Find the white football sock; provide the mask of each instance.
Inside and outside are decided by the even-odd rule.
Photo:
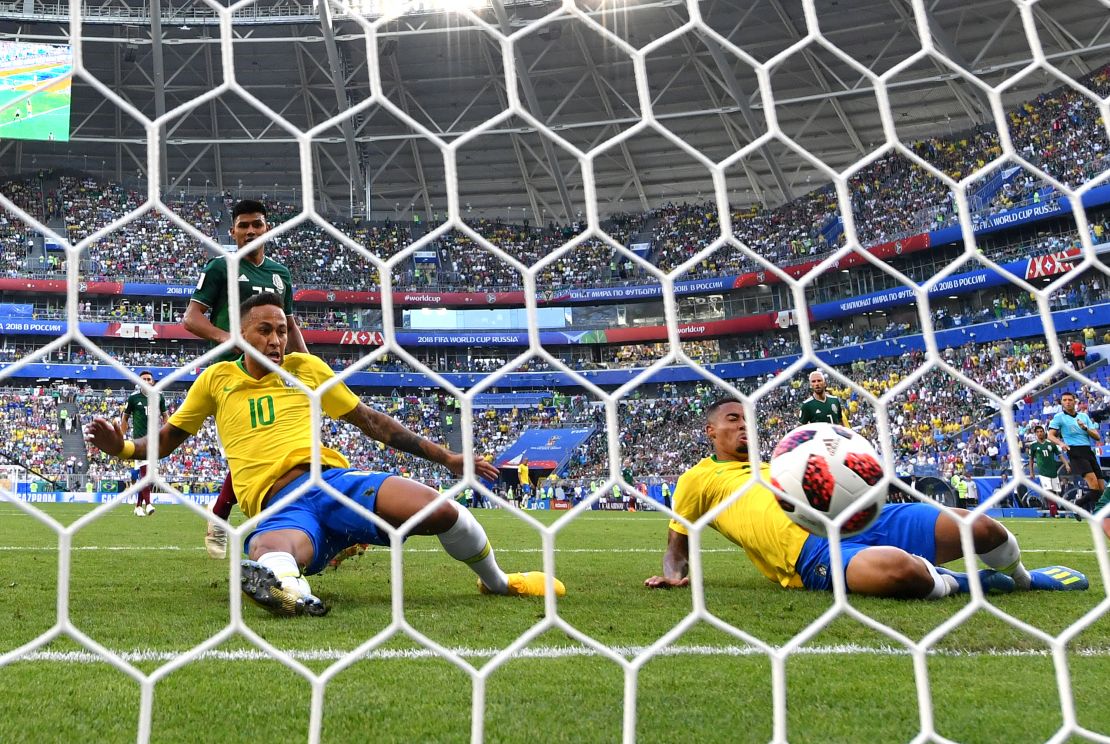
[[[457,522],[446,531],[437,536],[445,550],[450,556],[468,565],[479,577],[484,585],[492,592],[498,594],[505,594],[508,589],[507,577],[496,562],[491,545],[484,530],[468,509],[455,503],[458,514]]]
[[[999,546],[986,553],[981,554],[977,557],[989,567],[1012,577],[1019,590],[1028,590],[1032,581],[1029,573],[1022,563],[1020,549],[1015,536],[1004,526],[1008,538]]]
[[[959,585],[957,581],[953,576],[940,574],[932,563],[919,556],[917,556],[924,564],[928,570],[934,582],[934,586],[930,593],[926,595],[925,599],[934,600],[949,596],[959,591]]]
[[[283,588],[300,596],[311,596],[311,591],[310,585],[303,577],[299,566],[293,556],[287,552],[271,552],[260,556],[257,562],[272,571],[281,584]]]

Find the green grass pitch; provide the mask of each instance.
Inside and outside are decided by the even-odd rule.
[[[70,91],[42,91],[30,97],[33,116],[26,115],[26,101],[4,108],[8,104],[26,93],[22,90],[0,90],[0,139],[15,139],[44,140],[69,141],[70,109]]]
[[[116,508],[77,533],[72,554],[69,608],[73,625],[147,674],[228,625],[229,564],[208,559],[202,547],[203,521],[182,507],[167,506],[140,520],[126,506]],[[977,612],[940,641],[927,663],[937,734],[961,742],[1036,742],[1052,738],[1063,722],[1056,670],[1046,644],[985,612]],[[891,742],[912,740],[921,728],[912,659],[889,638],[851,619],[838,617],[786,662],[787,734],[791,742]],[[666,526],[661,514],[587,513],[558,533],[557,572],[569,588],[558,612],[570,625],[629,656],[658,639],[692,611],[690,591],[653,592],[642,588],[643,579],[658,571]],[[637,739],[644,742],[760,742],[772,739],[771,662],[733,636],[700,622],[642,669],[638,678]],[[308,682],[237,635],[208,656],[173,672],[155,686],[151,742],[303,741],[308,737],[310,702]],[[559,631],[547,631],[490,675],[485,696],[485,740],[492,742],[615,742],[622,738],[623,670]],[[323,741],[464,742],[471,738],[471,679],[448,661],[429,655],[408,637],[397,637],[335,676],[325,691]],[[0,669],[0,742],[126,742],[137,738],[140,700],[139,684],[66,638]],[[471,573],[442,553],[435,538],[413,538],[404,549],[404,616],[413,627],[479,666],[543,617],[543,601],[479,596]],[[313,580],[313,587],[333,608],[326,618],[276,619],[246,602],[243,615],[250,628],[318,673],[386,626],[391,619],[389,551],[377,549]],[[703,553],[707,610],[774,646],[785,643],[830,607],[831,595],[777,589],[758,575],[740,551],[710,532]],[[57,617],[58,552],[55,534],[8,503],[0,506],[0,655],[50,629]],[[1084,593],[1032,593],[995,598],[994,607],[1055,635],[1106,600],[1089,526],[1063,519],[1011,521],[1032,567],[1062,563],[1089,573],[1093,589]],[[1066,666],[1079,726],[1110,736],[1110,620],[1099,618],[1069,645]],[[852,598],[853,607],[917,640],[967,606],[960,597],[933,603]],[[541,568],[540,537],[507,511],[477,511],[507,571]],[[88,511],[86,505],[48,505],[43,510],[66,525]],[[546,523],[558,515],[532,513]]]

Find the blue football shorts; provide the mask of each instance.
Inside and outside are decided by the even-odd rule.
[[[296,500],[263,519],[247,539],[243,548],[249,552],[250,541],[258,534],[276,530],[295,529],[305,533],[313,544],[313,560],[304,573],[310,575],[320,573],[339,552],[356,543],[367,543],[384,546],[391,545],[388,534],[380,531],[376,525],[317,486],[312,486],[300,495]],[[338,468],[332,468],[321,472],[321,479],[335,489],[371,512],[375,512],[377,494],[383,482],[394,474]],[[269,500],[274,503],[306,482],[311,474],[306,473],[291,482]]]
[[[886,504],[876,520],[864,533],[841,539],[841,561],[845,571],[856,554],[869,547],[880,546],[896,547],[935,563],[936,551],[935,529],[937,520],[942,512],[924,503]],[[806,589],[818,591],[832,590],[832,560],[828,538],[811,535],[804,544],[796,565],[796,569]]]

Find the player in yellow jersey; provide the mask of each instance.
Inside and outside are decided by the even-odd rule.
[[[848,591],[859,594],[888,597],[936,599],[969,589],[968,576],[937,566],[963,557],[957,522],[952,516],[924,503],[887,504],[873,526],[863,533],[841,540],[842,563]],[[807,532],[787,518],[769,489],[756,482],[708,524],[743,549],[762,575],[784,587],[827,591],[832,585],[832,567],[828,540]],[[678,481],[674,496],[674,512],[692,524],[752,481],[744,407],[739,401],[726,398],[716,402],[707,409],[706,433],[715,452],[685,472]],[[1089,581],[1077,571],[1057,566],[1030,572],[1023,566],[1017,540],[1002,523],[982,516],[972,524],[973,543],[979,560],[989,567],[979,573],[985,591],[1003,593],[1019,589],[1086,590]],[[687,528],[677,520],[670,521],[662,575],[649,577],[644,584],[651,589],[688,586],[689,538]],[[763,483],[770,483],[769,468],[765,465],[759,476]],[[951,509],[953,514],[967,514],[965,510]]]
[[[518,466],[518,479],[520,492],[522,495],[522,500],[528,499],[532,494],[532,487],[530,477],[530,470],[527,456],[523,455]]]
[[[229,307],[228,284],[228,264],[226,256],[218,256],[205,265],[182,320],[185,330],[216,345],[230,339],[230,318],[233,308]],[[294,281],[288,268],[266,255],[266,244],[260,244],[243,258],[238,269],[239,296],[241,300],[258,293],[271,292],[281,297],[289,326],[289,351],[300,352],[308,351],[293,314]],[[232,222],[229,233],[237,248],[241,249],[272,229],[267,220],[267,209],[262,202],[251,199],[242,199],[232,209]],[[205,546],[211,558],[222,559],[226,557],[226,534],[223,523],[228,520],[236,500],[230,473],[224,479],[217,497],[210,506],[211,512],[223,522],[206,522]],[[217,361],[233,361],[241,353],[236,349],[222,354]]]
[[[213,414],[228,457],[235,492],[244,515],[251,518],[307,484],[313,442],[310,397],[248,354],[237,361],[213,364],[197,378],[182,405],[159,431],[159,456],[169,456]],[[244,544],[250,558],[242,563],[242,589],[252,600],[278,615],[325,614],[325,604],[313,594],[304,576],[321,572],[335,555],[355,542],[389,546],[389,536],[359,511],[338,502],[320,486],[310,485],[292,503],[281,505],[262,519]],[[479,591],[486,593],[537,596],[546,593],[547,577],[539,572],[507,574],[499,568],[483,528],[466,508],[445,500],[423,516],[409,534],[438,536],[446,552],[469,566],[478,576]],[[394,527],[400,526],[440,496],[433,488],[392,474],[352,470],[342,453],[320,446],[322,481]],[[333,379],[333,373],[321,359],[306,353],[285,354],[289,326],[279,297],[267,292],[248,298],[240,308],[243,341],[313,391]],[[329,385],[320,400],[324,413],[355,425],[366,435],[396,449],[439,463],[457,476],[463,474],[465,458],[415,434],[395,420],[365,405],[342,382]],[[86,428],[89,443],[122,459],[145,459],[148,438],[126,441],[117,423],[97,417]],[[483,458],[475,458],[475,472],[480,477],[495,480],[499,472]],[[565,593],[562,583],[552,578],[552,586],[559,597]]]

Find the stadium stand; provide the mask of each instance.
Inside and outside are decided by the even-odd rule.
[[[1105,169],[1106,139],[1095,105],[1071,86],[1062,86],[1008,112],[1014,141],[1026,159],[1072,187],[1082,183]],[[955,224],[952,197],[942,183],[902,155],[887,155],[869,165],[851,178],[852,207],[862,245],[870,246]],[[89,248],[85,275],[92,280],[158,281],[191,284],[208,254],[157,212],[147,214],[124,229],[103,238]],[[835,195],[825,187],[777,208],[731,214],[736,236],[759,255],[780,267],[820,258],[844,243]],[[140,207],[144,197],[117,184],[102,183],[89,176],[63,175],[10,183],[6,188],[38,219],[61,213],[70,239],[78,240]],[[370,264],[330,237],[319,226],[305,223],[270,241],[270,255],[290,267],[300,287],[373,291],[380,283]],[[621,245],[646,225],[653,225],[653,248],[648,260],[669,272],[721,236],[715,205],[671,203],[640,215],[619,215],[606,221],[605,230]],[[406,262],[394,282],[402,289],[436,288],[487,291],[522,287],[519,274],[460,234],[454,233],[434,243],[434,263]],[[537,286],[550,289],[640,283],[651,280],[644,270],[600,241],[590,240],[537,275]],[[956,179],[985,166],[1000,153],[996,134],[987,127],[945,138],[931,138],[913,143],[913,151]],[[581,231],[581,225],[533,227],[480,219],[470,226],[503,250],[529,265]],[[981,218],[1023,205],[1054,200],[1053,189],[1022,168],[1008,165],[997,187],[986,188],[996,174],[993,170],[970,189]],[[379,257],[388,258],[413,240],[407,223],[363,223],[334,219],[336,226]],[[701,278],[757,270],[761,267],[730,245],[695,265],[683,278]],[[217,236],[219,220],[204,199],[189,197],[167,205],[207,235]],[[1081,81],[1101,96],[1110,93],[1110,67],[1099,68]],[[271,199],[270,210],[276,224],[296,214],[300,206]],[[30,236],[25,228],[0,225],[0,239],[11,241]],[[60,276],[61,262],[44,265],[38,274]],[[24,275],[10,256],[3,268],[11,275]],[[230,213],[231,195],[224,197],[223,214]],[[48,179],[56,187],[42,191]]]
[[[16,463],[51,478],[74,473],[79,466],[83,470],[86,463],[71,462],[64,456],[62,443],[59,434],[60,425],[58,416],[61,394],[60,389],[51,393],[30,388],[14,391],[4,391],[0,408],[0,433],[4,444],[0,452],[7,461]]]
[[[897,455],[914,465],[916,474],[949,477],[954,472],[996,473],[1005,468],[1006,444],[996,411],[987,400],[940,370],[921,375],[907,393],[888,401]],[[701,413],[721,392],[705,382],[653,385],[619,404],[621,465],[637,479],[652,477],[674,478],[697,459],[706,446],[700,431]],[[96,415],[119,415],[127,392],[67,389],[71,391],[25,388],[0,390],[4,416],[0,424],[0,435],[13,444],[6,453],[49,478],[61,480],[85,475],[84,463],[67,461],[59,455],[57,407],[59,396],[70,395],[79,403],[82,421]],[[478,451],[493,456],[505,450],[528,429],[604,428],[604,409],[586,396],[548,390],[482,396],[476,402],[474,437]],[[1048,351],[1043,341],[1028,340],[966,345],[944,349],[944,361],[996,394],[1006,394],[1049,365]],[[437,487],[450,485],[437,467],[384,446],[354,447],[360,435],[345,422],[324,421],[323,443],[351,453],[354,467],[401,472]],[[168,481],[196,493],[217,489],[226,469],[210,422],[200,434],[163,463]],[[444,441],[443,413],[455,405],[435,393],[362,394],[368,403],[404,422],[409,428],[436,441]],[[792,378],[759,401],[762,453],[767,458],[774,443],[796,424],[796,412],[809,393],[802,374]],[[924,365],[924,354],[914,353],[850,364],[836,369],[877,397]],[[1019,402],[1018,421],[1024,426],[1043,421],[1062,390],[1076,391],[1091,408],[1106,407],[1100,396],[1069,381],[1061,388],[1059,375]],[[607,468],[604,435],[587,440],[561,474],[570,488],[603,478]],[[856,393],[833,383],[829,391],[846,400],[851,426],[874,440],[874,414]],[[116,462],[99,455],[90,458],[88,478],[127,485],[129,473]],[[1103,364],[1092,379],[1110,387],[1110,370]],[[181,402],[182,393],[167,393],[170,411]],[[741,380],[736,383],[746,390],[763,380]]]
[[[874,18],[802,3],[7,4],[11,39],[51,40],[75,55],[66,69],[66,137],[1,144],[0,193],[71,243],[89,241],[78,256],[0,209],[0,479],[6,492],[7,569],[2,586],[18,620],[0,648],[12,689],[43,690],[42,678],[74,691],[46,704],[11,695],[5,731],[53,731],[63,739],[96,723],[98,738],[144,740],[191,729],[209,703],[252,687],[280,713],[248,722],[317,741],[365,731],[365,689],[387,715],[374,714],[385,739],[527,741],[537,730],[565,740],[666,738],[751,730],[750,738],[793,740],[1100,738],[1107,716],[1080,693],[1098,687],[1098,657],[1107,655],[1105,535],[1110,521],[1074,514],[1081,524],[994,510],[961,523],[962,551],[883,551],[853,572],[816,550],[756,488],[731,516],[762,533],[672,529],[662,514],[606,514],[669,505],[675,482],[710,451],[705,412],[728,388],[762,395],[751,403],[760,459],[797,423],[816,363],[846,406],[849,426],[896,460],[892,477],[1011,482],[1036,426],[1048,422],[1066,390],[1097,420],[1110,419],[1110,64],[1097,55],[1106,25],[1081,3],[856,3]],[[309,350],[344,377],[361,401],[454,452],[471,450],[500,469],[502,496],[515,484],[516,464],[529,447],[560,463],[551,477],[532,455],[536,497],[524,508],[561,510],[604,488],[592,514],[480,513],[433,504],[406,526],[404,553],[346,528],[323,541],[284,531],[244,544],[253,496],[262,510],[283,499],[268,482],[235,481],[244,509],[231,515],[197,507],[229,493],[228,465],[213,420],[155,467],[161,485],[196,499],[132,521],[123,494],[141,464],[104,455],[85,443],[80,424],[119,417],[133,389],[125,373],[151,369],[170,412],[179,409],[212,348],[181,325],[206,263],[230,250],[231,211],[242,198],[261,198],[272,226],[266,255],[290,268],[294,314]],[[355,470],[398,474],[444,491],[462,482],[442,467],[378,442],[413,450],[412,438],[324,418],[312,449],[335,448]],[[281,383],[242,395],[222,439],[254,464],[288,441]],[[504,592],[496,560],[506,571],[542,570],[569,590],[543,600],[469,599],[475,579],[452,585],[441,546],[450,557],[480,567],[481,594]],[[879,598],[923,595],[855,583],[863,566],[964,596],[930,604]],[[350,490],[386,519],[432,493],[392,482]],[[885,467],[844,457],[846,471],[816,478],[842,498],[853,471],[865,481]],[[144,447],[90,427],[90,442],[129,457]],[[771,568],[834,591],[784,594]],[[259,618],[265,610],[307,617],[311,632]],[[473,508],[495,507],[471,482],[453,497]],[[512,593],[539,593],[534,572],[503,581]],[[1094,589],[1032,600],[1009,589]],[[285,484],[303,469],[303,448],[281,463]],[[678,494],[688,499],[710,476],[690,473]],[[968,186],[957,196],[922,161]],[[1004,505],[1030,507],[1024,485]],[[844,613],[880,618],[848,629]],[[247,724],[229,715],[214,737]],[[30,121],[32,104],[0,111]]]
[[[993,465],[1005,452],[998,425],[972,429],[972,421],[992,414],[940,373],[929,373],[911,399],[893,402],[899,451],[922,470],[983,468],[983,454],[994,447]],[[950,225],[954,219],[950,195],[935,178],[899,154],[878,159],[851,178],[852,207],[863,244],[871,245]],[[1024,157],[1072,186],[1106,167],[1100,120],[1089,99],[1063,86],[1009,112],[1012,131]],[[90,245],[82,272],[89,281],[139,280],[189,285],[209,257],[202,247],[155,210]],[[704,386],[685,384],[661,389],[656,397],[621,402],[622,444],[632,472],[674,475],[689,463],[685,452],[698,451],[695,421],[712,392]],[[736,236],[759,255],[781,266],[819,259],[845,242],[834,193],[820,188],[782,207],[731,214]],[[80,240],[142,206],[144,195],[84,174],[42,172],[33,178],[5,183],[5,192],[21,208],[46,222],[62,220],[70,240]],[[289,265],[300,288],[373,292],[381,285],[370,264],[311,223],[303,223],[269,241],[268,254]],[[613,216],[603,224],[609,236],[622,246],[647,230],[653,238],[648,260],[668,272],[720,237],[715,205],[665,204],[646,213]],[[520,289],[521,276],[461,234],[451,233],[427,247],[435,260],[403,262],[394,280],[398,287],[478,291]],[[492,453],[508,445],[527,429],[597,424],[601,413],[581,396],[547,392],[527,396],[495,394],[480,402],[475,441]],[[5,391],[7,410],[28,412],[27,427],[14,429],[10,414],[4,427],[16,457],[52,478],[84,474],[84,465],[48,454],[58,435],[51,395],[23,388]],[[593,238],[537,274],[540,291],[650,282],[642,268]],[[945,360],[997,391],[1012,390],[1028,370],[1048,362],[1043,345],[1027,341],[946,348]],[[986,321],[1009,321],[1037,311],[1026,292],[1008,286],[934,304],[937,328],[956,328]],[[469,226],[505,252],[529,264],[581,233],[582,224],[531,226],[477,218]],[[727,338],[685,341],[683,352],[701,364],[786,357],[802,350],[795,333],[763,332]],[[986,127],[969,133],[914,142],[913,151],[957,179],[983,167],[1000,153],[996,135]],[[908,313],[845,318],[815,323],[815,347],[830,350],[920,332],[916,313]],[[1024,232],[983,235],[978,248],[996,262],[1059,254],[1080,246],[1073,227],[1057,220]],[[1019,167],[989,173],[970,190],[982,216],[1055,198],[1050,188]],[[60,277],[66,267],[23,226],[6,216],[0,219],[5,276]],[[179,323],[186,302],[95,296],[82,298],[80,317],[90,322]],[[645,367],[667,352],[667,344],[649,342],[550,349],[562,362],[579,371]],[[188,339],[168,345],[107,339],[102,347],[130,368],[186,366],[207,348]],[[169,479],[202,490],[220,479],[225,467],[208,432],[167,462]],[[220,240],[235,199],[229,193],[210,199],[182,193],[166,205],[205,234]],[[371,398],[420,433],[442,440],[442,404],[433,397],[396,394]],[[381,258],[389,258],[414,239],[410,223],[338,221],[333,224]],[[297,313],[304,329],[332,331],[375,327],[381,316],[357,307],[301,303]],[[861,362],[843,371],[878,395],[922,363],[917,352]],[[510,354],[416,348],[415,358],[433,370],[491,372],[507,363]],[[768,410],[767,445],[793,424],[789,414],[807,393],[795,379],[759,403]],[[1106,282],[1095,271],[1051,297],[1054,309],[1077,308],[1106,300]],[[726,247],[697,264],[684,278],[719,276],[754,270],[758,266],[734,247]],[[434,481],[432,470],[383,449],[358,455],[360,468],[395,469]],[[604,443],[596,437],[585,444],[567,469],[571,478],[597,478],[602,471]],[[957,254],[951,250],[939,258],[902,259],[899,268],[920,282]],[[79,396],[82,418],[114,410],[122,402],[91,389]],[[323,345],[313,348],[339,370],[359,360],[363,349]],[[64,319],[62,297],[34,297],[30,303],[33,319]],[[72,344],[43,360],[96,367],[99,358]],[[38,346],[11,333],[0,348],[0,362],[34,354]],[[857,289],[820,278],[814,286],[815,301],[843,299]],[[894,278],[867,266],[855,271],[872,291],[897,286]],[[90,477],[124,482],[128,474],[95,458],[87,468]],[[300,205],[270,199],[270,217],[277,224],[296,216]],[[1091,236],[1099,244],[1110,231],[1110,212],[1091,213]],[[1083,80],[1095,92],[1110,93],[1110,67],[1103,67]],[[849,398],[854,424],[871,435],[872,419],[857,399]],[[327,424],[324,435],[341,445],[353,441],[346,424]],[[402,373],[408,366],[386,355],[365,370]],[[601,313],[578,327],[606,328],[612,316]],[[544,361],[530,360],[517,371],[551,372]],[[1037,396],[1026,402],[1030,412],[1040,404]]]

